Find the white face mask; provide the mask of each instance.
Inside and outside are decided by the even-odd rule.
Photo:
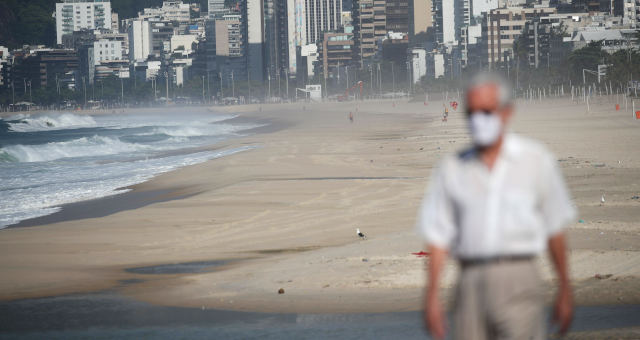
[[[472,113],[469,120],[471,136],[474,144],[481,147],[486,147],[494,144],[498,140],[502,133],[502,122],[497,114],[494,113],[490,114],[486,114],[482,111],[477,113]]]

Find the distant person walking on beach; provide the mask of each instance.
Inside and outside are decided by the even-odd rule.
[[[567,269],[564,226],[575,217],[575,211],[554,156],[539,143],[505,131],[513,112],[513,105],[508,86],[499,78],[489,75],[480,75],[472,81],[466,92],[466,106],[473,146],[457,154],[445,157],[433,175],[418,216],[418,230],[425,239],[431,256],[428,265],[428,282],[424,302],[424,316],[426,325],[434,338],[441,339],[445,337],[447,326],[438,291],[441,273],[448,253],[458,261],[460,270],[454,304],[452,333],[454,339],[546,339],[542,283],[533,260],[548,247],[558,276],[559,288],[554,307],[554,319],[561,333],[567,332],[572,320],[573,308],[572,295]]]
[[[444,111],[442,121],[445,122],[447,121],[449,112],[447,106],[444,104],[443,103]]]
[[[352,112],[349,112],[349,119],[352,124],[354,120],[353,114]]]

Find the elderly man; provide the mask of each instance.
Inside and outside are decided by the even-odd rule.
[[[431,256],[428,265],[428,282],[424,302],[425,324],[435,338],[444,338],[446,331],[445,319],[438,293],[439,279],[447,254],[456,258],[461,268],[455,298],[452,333],[455,339],[546,339],[542,285],[534,260],[548,246],[558,277],[559,289],[554,308],[554,318],[563,333],[569,328],[572,318],[572,296],[566,263],[564,226],[574,218],[575,211],[554,156],[542,145],[534,141],[505,131],[513,112],[510,89],[501,79],[490,75],[481,75],[473,80],[466,93],[467,114],[473,146],[457,154],[446,157],[434,172],[418,217],[418,230],[426,241]]]

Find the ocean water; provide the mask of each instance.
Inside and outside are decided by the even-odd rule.
[[[145,181],[158,174],[246,150],[250,147],[219,151],[210,151],[203,148],[229,138],[242,135],[245,130],[257,127],[257,124],[241,123],[232,123],[233,115],[215,114],[203,109],[168,109],[146,112],[99,115],[92,116],[67,113],[43,113],[31,116],[19,115],[0,119],[0,229],[24,220],[54,213],[60,210],[60,205],[118,194],[127,190],[122,188]]]

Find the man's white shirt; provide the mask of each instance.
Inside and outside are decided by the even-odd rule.
[[[545,250],[548,238],[559,232],[575,217],[576,211],[571,201],[562,175],[554,156],[541,143],[513,134],[506,134],[500,152],[491,171],[480,159],[476,151],[471,149],[446,157],[432,175],[428,190],[420,209],[417,221],[418,230],[428,243],[449,250],[452,255],[464,259],[488,258],[498,256],[523,255],[536,255]]]

